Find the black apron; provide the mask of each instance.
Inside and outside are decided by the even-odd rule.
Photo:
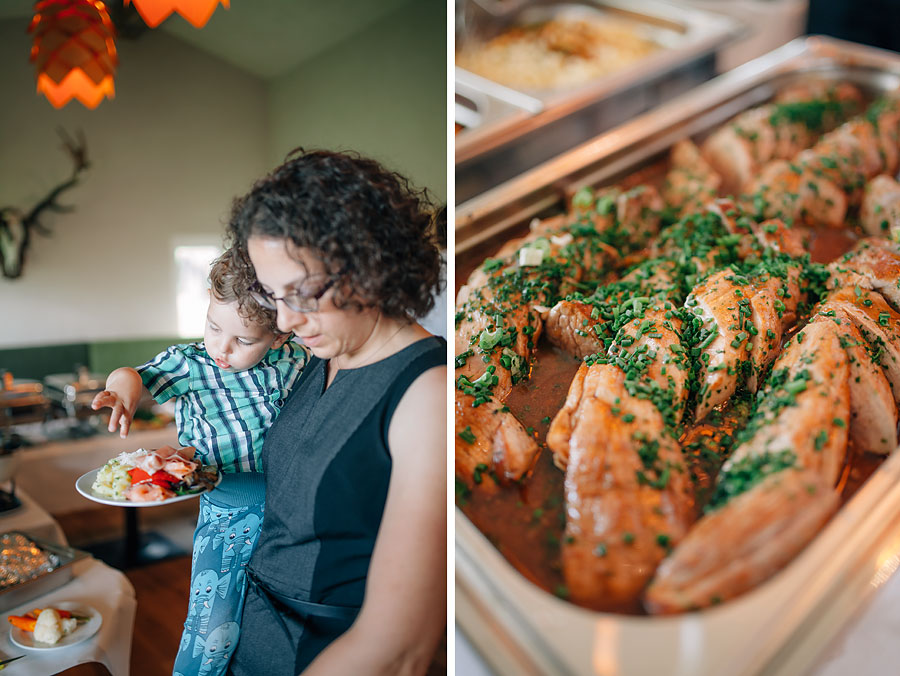
[[[446,364],[447,346],[442,338],[426,338],[381,361],[355,369],[341,370],[326,390],[326,361],[312,358],[266,438],[263,455],[266,483],[266,510],[259,541],[248,568],[249,583],[238,645],[229,671],[236,676],[299,674],[322,650],[351,626],[362,604],[370,559],[385,505],[392,466],[386,436],[394,410],[410,384],[427,369]]]

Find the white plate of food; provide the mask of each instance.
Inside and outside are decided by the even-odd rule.
[[[16,626],[10,627],[10,639],[13,644],[24,649],[44,651],[64,648],[87,640],[96,634],[102,624],[102,615],[94,607],[78,602],[60,602],[48,607],[69,614],[73,618],[77,618],[77,624],[71,632],[65,633],[54,643],[36,640],[35,635],[42,636],[47,629],[40,629],[36,628],[34,632],[26,630]],[[53,632],[52,627],[48,631]]]
[[[221,480],[221,473],[211,466],[203,466],[189,458],[177,454],[173,449],[153,451],[140,450],[130,453],[123,453],[107,462],[104,466],[87,472],[76,480],[76,490],[87,499],[106,505],[132,507],[150,507],[193,499],[215,488]]]

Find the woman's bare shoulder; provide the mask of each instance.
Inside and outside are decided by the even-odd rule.
[[[444,364],[425,371],[412,382],[399,402],[391,420],[388,435],[388,439],[392,455],[405,452],[408,448],[412,453],[417,445],[421,448],[422,444],[431,445],[438,445],[443,448],[446,444],[447,399],[447,369]]]

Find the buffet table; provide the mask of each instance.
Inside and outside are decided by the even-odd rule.
[[[50,676],[80,664],[100,663],[114,676],[128,676],[132,638],[136,608],[135,592],[129,580],[120,572],[93,558],[88,558],[74,563],[74,579],[65,584],[2,614],[0,621],[0,660],[24,654],[27,656],[10,664],[4,669],[4,676]],[[102,616],[102,624],[97,634],[83,642],[55,650],[38,651],[19,648],[10,642],[7,615],[20,615],[34,608],[49,606],[62,601],[73,601],[93,606]],[[0,515],[0,531],[17,530],[62,545],[66,545],[66,539],[61,529],[51,516],[24,491],[18,488],[16,493],[23,506]]]
[[[3,628],[0,632],[0,654],[5,658],[26,654],[25,658],[12,663],[4,669],[4,676],[51,676],[76,665],[94,662],[102,664],[115,676],[128,676],[132,638],[136,608],[135,591],[124,574],[91,557],[75,564],[75,578],[66,584],[3,615]],[[36,607],[50,606],[62,601],[74,601],[92,606],[102,615],[103,621],[98,633],[88,640],[56,650],[24,650],[10,642],[6,619],[8,615],[20,615]]]

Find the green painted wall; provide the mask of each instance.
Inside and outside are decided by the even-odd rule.
[[[280,163],[287,152],[296,147],[354,150],[379,160],[390,168],[408,176],[419,187],[426,187],[440,200],[446,201],[447,167],[447,64],[446,32],[447,6],[443,0],[414,0],[353,37],[305,62],[295,71],[272,82],[270,90],[270,155],[273,166]]]
[[[74,372],[75,367],[81,365],[89,365],[88,344],[80,343],[49,346],[4,349],[0,350],[0,369],[11,372],[15,378],[36,379],[41,380],[47,375],[58,373],[69,373]]]
[[[10,370],[16,378],[41,379],[50,374],[74,372],[75,367],[80,365],[87,366],[92,373],[106,374],[121,366],[136,366],[146,362],[172,344],[191,342],[196,339],[166,337],[162,338],[66,344],[47,346],[0,349],[0,369]]]
[[[89,364],[92,371],[98,373],[108,373],[121,366],[135,366],[145,363],[171,345],[191,342],[202,339],[174,338],[157,338],[140,340],[103,342],[93,343],[88,346],[89,358]]]

